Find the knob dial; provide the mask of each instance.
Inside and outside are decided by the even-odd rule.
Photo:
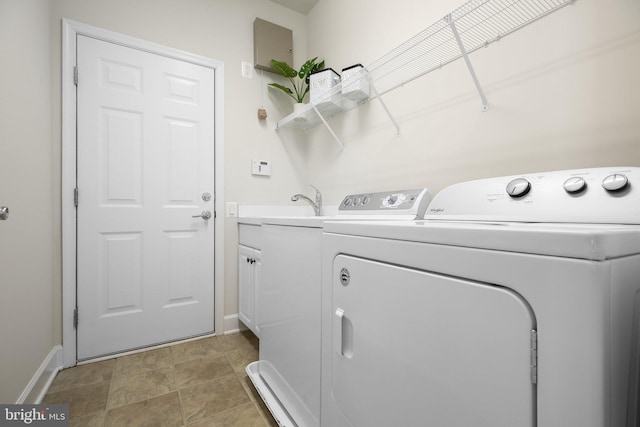
[[[578,193],[584,190],[587,186],[586,182],[583,178],[579,177],[573,177],[566,180],[563,185],[564,189],[567,193],[573,194]]]
[[[382,200],[382,206],[386,208],[394,208],[397,201],[397,195],[391,195],[386,197]]]
[[[516,178],[508,183],[506,188],[506,192],[513,198],[517,198],[522,197],[528,193],[531,189],[531,185],[527,179],[521,178]]]
[[[602,186],[605,190],[611,192],[620,191],[626,188],[629,184],[628,179],[625,175],[621,174],[612,174],[603,179]]]

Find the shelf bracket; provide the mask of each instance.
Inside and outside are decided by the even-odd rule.
[[[368,78],[370,90],[374,93],[374,95],[380,102],[383,108],[389,117],[396,129],[396,134],[400,136],[400,128],[398,124],[390,112],[382,98],[382,97],[377,91],[370,77],[367,74],[367,80]]]
[[[482,101],[482,110],[483,112],[488,110],[488,101],[484,93],[476,74],[467,52],[463,44],[454,22],[450,14],[445,16],[445,22],[449,23],[449,25],[456,40],[460,49],[462,55],[468,68],[479,94]]]
[[[331,127],[327,122],[314,103],[312,106],[318,116],[329,131],[342,150],[344,149],[344,145],[340,139],[335,133]]]

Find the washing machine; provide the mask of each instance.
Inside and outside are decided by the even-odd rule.
[[[254,386],[280,426],[287,427],[316,427],[320,425],[321,375],[321,292],[322,230],[326,221],[331,220],[341,222],[369,220],[383,221],[416,219],[423,217],[431,196],[426,188],[420,189],[389,191],[348,195],[344,197],[335,216],[291,217],[264,218],[261,225],[262,241],[262,275],[258,291],[258,322],[260,330],[259,360],[247,366],[246,371]]]
[[[329,427],[422,426],[455,427],[638,427],[640,307],[640,167],[610,167],[528,174],[471,181],[445,188],[432,199],[424,220],[412,221],[325,223],[323,233],[321,426]]]

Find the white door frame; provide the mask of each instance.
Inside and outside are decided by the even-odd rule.
[[[224,330],[224,200],[223,122],[223,92],[224,66],[222,62],[95,27],[64,18],[62,24],[63,43],[62,48],[62,189],[61,193],[62,219],[62,315],[63,337],[63,361],[64,367],[76,366],[77,340],[74,324],[74,312],[76,305],[76,211],[74,203],[74,189],[76,185],[76,89],[74,82],[74,69],[76,62],[76,35],[82,35],[213,69],[215,74],[214,116],[215,126],[215,202],[214,206],[215,212],[222,214],[214,218],[215,243],[214,250],[215,275],[214,280],[215,315],[214,328],[215,334],[222,334]]]

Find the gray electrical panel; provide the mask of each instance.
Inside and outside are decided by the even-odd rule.
[[[274,72],[270,65],[271,59],[274,59],[285,62],[293,67],[293,41],[292,30],[286,28],[258,18],[254,20],[254,60],[255,68]]]

